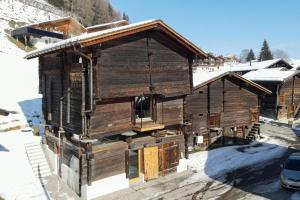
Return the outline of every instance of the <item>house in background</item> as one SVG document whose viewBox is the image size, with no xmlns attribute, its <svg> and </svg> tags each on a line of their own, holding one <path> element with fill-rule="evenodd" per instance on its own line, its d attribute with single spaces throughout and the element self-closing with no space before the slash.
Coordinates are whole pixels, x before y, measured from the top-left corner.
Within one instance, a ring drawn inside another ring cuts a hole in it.
<svg viewBox="0 0 300 200">
<path fill-rule="evenodd" d="M 185 107 L 187 95 L 191 94 L 193 89 L 193 78 L 192 65 L 195 59 L 207 59 L 207 54 L 192 43 L 180 35 L 160 20 L 151 20 L 142 22 L 85 34 L 62 41 L 43 49 L 32 52 L 25 57 L 29 59 L 39 57 L 40 92 L 43 96 L 42 104 L 45 120 L 50 129 L 46 134 L 46 139 L 51 162 L 56 168 L 56 158 L 59 158 L 57 171 L 64 181 L 78 194 L 85 199 L 90 199 L 145 181 L 173 172 L 186 170 L 187 166 L 185 158 L 186 149 L 184 138 L 187 129 Z"/>
<path fill-rule="evenodd" d="M 237 74 L 242 75 L 243 75 L 251 71 L 253 71 L 261 69 L 280 68 L 285 68 L 288 70 L 293 68 L 289 63 L 282 59 L 272 59 L 274 60 L 260 61 L 262 62 L 255 61 L 244 63 L 234 65 L 230 65 L 226 67 L 226 70 L 237 73 Z"/>
<path fill-rule="evenodd" d="M 246 138 L 252 138 L 259 134 L 259 124 L 257 124 L 259 119 L 259 101 L 263 96 L 267 96 L 271 94 L 271 92 L 263 87 L 232 72 L 220 71 L 206 71 L 199 69 L 194 72 L 193 80 L 194 84 L 193 93 L 187 97 L 186 106 L 186 118 L 191 120 L 192 127 L 189 136 L 188 143 L 189 149 L 205 149 L 210 146 L 238 143 L 243 143 Z"/>
<path fill-rule="evenodd" d="M 290 70 L 290 66 L 286 67 L 277 68 L 263 69 L 246 73 L 243 77 L 259 84 L 271 91 L 272 91 L 272 95 L 263 97 L 261 100 L 261 107 L 260 111 L 262 116 L 269 118 L 276 119 L 289 119 L 296 118 L 300 117 L 299 111 L 300 105 L 300 78 L 299 71 L 295 70 L 294 69 Z"/>
<path fill-rule="evenodd" d="M 83 33 L 87 32 L 86 28 L 74 18 L 70 17 L 65 17 L 65 18 L 37 23 L 26 25 L 15 29 L 11 32 L 11 36 L 16 39 L 28 46 L 35 46 L 39 47 L 44 46 L 48 44 L 55 43 L 62 40 L 75 36 L 81 35 Z"/>
</svg>

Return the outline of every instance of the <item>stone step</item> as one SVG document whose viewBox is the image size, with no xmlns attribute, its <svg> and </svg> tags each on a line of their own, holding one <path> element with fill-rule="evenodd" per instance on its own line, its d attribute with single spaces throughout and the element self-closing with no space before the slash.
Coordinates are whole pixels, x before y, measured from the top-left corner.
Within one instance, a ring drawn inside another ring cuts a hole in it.
<svg viewBox="0 0 300 200">
<path fill-rule="evenodd" d="M 32 152 L 41 151 L 43 149 L 40 147 L 38 147 L 36 148 L 27 149 L 26 147 L 26 151 L 28 152 Z"/>
<path fill-rule="evenodd" d="M 39 170 L 37 169 L 44 170 L 49 170 L 50 172 L 50 169 L 48 165 L 47 164 L 43 164 L 39 165 L 40 164 L 34 164 L 36 165 L 32 165 L 32 169 L 35 171 Z"/>
<path fill-rule="evenodd" d="M 44 154 L 34 154 L 36 155 L 32 155 L 28 157 L 30 161 L 31 160 L 35 160 L 46 159 Z"/>
<path fill-rule="evenodd" d="M 42 144 L 39 142 L 35 142 L 31 143 L 25 143 L 24 146 L 29 148 L 30 147 L 39 146 Z"/>
<path fill-rule="evenodd" d="M 37 165 L 48 165 L 47 161 L 45 159 L 43 160 L 31 160 L 30 163 L 32 167 L 36 166 Z"/>
<path fill-rule="evenodd" d="M 43 150 L 41 149 L 37 149 L 33 151 L 26 151 L 28 155 L 29 154 L 31 155 L 39 153 L 43 153 Z"/>
<path fill-rule="evenodd" d="M 34 146 L 25 146 L 26 150 L 32 150 L 39 149 L 42 147 L 40 145 L 36 145 Z"/>
<path fill-rule="evenodd" d="M 33 174 L 37 177 L 44 177 L 52 175 L 51 174 L 51 172 L 49 171 L 43 171 L 37 172 L 39 171 L 34 171 Z"/>
</svg>

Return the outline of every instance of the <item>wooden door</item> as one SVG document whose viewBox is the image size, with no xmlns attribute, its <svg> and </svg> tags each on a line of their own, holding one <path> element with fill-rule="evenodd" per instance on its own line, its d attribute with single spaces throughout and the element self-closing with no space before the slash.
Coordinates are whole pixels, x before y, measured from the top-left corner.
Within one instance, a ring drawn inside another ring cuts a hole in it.
<svg viewBox="0 0 300 200">
<path fill-rule="evenodd" d="M 293 118 L 294 116 L 294 108 L 295 110 L 294 106 L 290 105 L 292 106 L 288 106 L 287 113 L 287 118 Z"/>
<path fill-rule="evenodd" d="M 179 145 L 175 142 L 171 142 L 169 143 L 168 143 L 160 145 L 159 150 L 159 170 L 161 175 L 164 175 L 171 171 L 173 171 L 178 166 L 179 162 Z"/>
<path fill-rule="evenodd" d="M 257 122 L 259 121 L 259 111 L 255 109 L 251 110 L 251 122 L 254 122 L 252 123 Z"/>
<path fill-rule="evenodd" d="M 220 126 L 220 120 L 221 122 L 220 114 L 210 114 L 208 118 L 208 127 L 211 128 L 219 128 Z"/>
<path fill-rule="evenodd" d="M 152 147 L 145 147 L 144 150 L 144 177 L 146 181 L 149 180 L 153 179 L 158 178 L 158 146 L 154 146 Z"/>
<path fill-rule="evenodd" d="M 240 139 L 244 139 L 244 128 L 242 125 L 241 127 L 237 127 L 236 130 L 236 137 Z"/>
</svg>

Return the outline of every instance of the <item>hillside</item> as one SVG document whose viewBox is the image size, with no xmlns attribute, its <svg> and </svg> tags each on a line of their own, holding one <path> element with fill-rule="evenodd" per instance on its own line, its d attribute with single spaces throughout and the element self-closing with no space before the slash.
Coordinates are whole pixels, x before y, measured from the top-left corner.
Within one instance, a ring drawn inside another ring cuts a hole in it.
<svg viewBox="0 0 300 200">
<path fill-rule="evenodd" d="M 20 114 L 11 114 L 7 117 L 0 117 L 0 131 L 6 130 L 12 127 L 18 126 L 22 127 L 26 126 L 28 120 L 32 120 L 33 124 L 37 125 L 42 122 L 41 103 L 41 97 L 38 93 L 38 59 L 28 60 L 23 58 L 26 54 L 26 50 L 22 44 L 10 37 L 10 31 L 14 28 L 25 24 L 39 22 L 59 18 L 60 10 L 54 8 L 42 0 L 36 1 L 30 1 L 30 5 L 22 1 L 12 0 L 0 0 L 0 59 L 2 63 L 0 67 L 0 90 L 1 94 L 0 103 L 0 108 L 12 111 L 16 111 Z M 32 5 L 36 5 L 38 7 L 30 6 Z"/>
<path fill-rule="evenodd" d="M 121 13 L 113 7 L 109 0 L 84 0 L 86 1 L 78 0 L 46 0 L 53 5 L 62 9 L 68 12 L 71 12 L 78 16 L 78 20 L 84 25 L 86 26 L 90 26 L 109 22 L 119 20 L 121 19 Z"/>
</svg>

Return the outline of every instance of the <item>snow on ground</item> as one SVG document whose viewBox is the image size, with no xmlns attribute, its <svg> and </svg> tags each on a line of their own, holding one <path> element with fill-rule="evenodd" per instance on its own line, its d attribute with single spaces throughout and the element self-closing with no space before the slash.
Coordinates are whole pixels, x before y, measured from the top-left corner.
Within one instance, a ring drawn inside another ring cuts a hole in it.
<svg viewBox="0 0 300 200">
<path fill-rule="evenodd" d="M 1 94 L 0 103 L 0 108 L 12 111 L 17 111 L 19 114 L 11 114 L 7 117 L 0 116 L 0 130 L 5 130 L 17 123 L 21 125 L 27 124 L 27 120 L 32 120 L 34 125 L 38 125 L 42 122 L 41 101 L 41 96 L 38 92 L 38 59 L 30 60 L 26 60 L 19 56 L 0 52 L 0 60 L 5 64 L 0 66 L 0 90 Z"/>
<path fill-rule="evenodd" d="M 24 143 L 40 140 L 40 137 L 33 137 L 31 132 L 27 133 L 16 131 L 10 132 L 0 133 L 0 161 L 1 165 L 0 169 L 0 195 L 6 200 L 22 200 L 33 199 L 40 200 L 47 199 L 44 191 L 37 177 L 35 177 L 32 170 L 27 157 L 24 146 Z"/>
<path fill-rule="evenodd" d="M 255 188 L 255 192 L 258 193 L 269 193 L 279 191 L 281 188 L 281 184 L 279 179 L 275 179 L 270 182 L 266 183 L 264 183 L 256 186 L 258 187 Z"/>
<path fill-rule="evenodd" d="M 248 145 L 236 146 L 231 146 L 212 150 L 208 151 L 198 152 L 190 155 L 190 157 L 188 160 L 188 167 L 196 172 L 193 176 L 182 183 L 183 185 L 192 183 L 196 182 L 200 180 L 210 180 L 227 173 L 237 169 L 261 163 L 265 161 L 280 157 L 287 151 L 287 144 L 283 141 L 273 139 L 266 137 L 257 142 L 254 142 Z"/>
<path fill-rule="evenodd" d="M 291 197 L 290 200 L 300 200 L 300 192 L 298 192 L 294 193 Z"/>
</svg>

